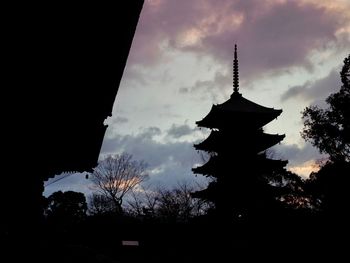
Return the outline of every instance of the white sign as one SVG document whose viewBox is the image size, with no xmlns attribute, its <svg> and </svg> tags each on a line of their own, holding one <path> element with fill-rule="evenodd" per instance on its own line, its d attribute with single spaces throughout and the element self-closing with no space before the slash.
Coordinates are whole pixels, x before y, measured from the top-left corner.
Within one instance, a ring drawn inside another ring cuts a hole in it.
<svg viewBox="0 0 350 263">
<path fill-rule="evenodd" d="M 122 244 L 124 246 L 139 246 L 139 241 L 124 241 L 123 239 Z"/>
</svg>

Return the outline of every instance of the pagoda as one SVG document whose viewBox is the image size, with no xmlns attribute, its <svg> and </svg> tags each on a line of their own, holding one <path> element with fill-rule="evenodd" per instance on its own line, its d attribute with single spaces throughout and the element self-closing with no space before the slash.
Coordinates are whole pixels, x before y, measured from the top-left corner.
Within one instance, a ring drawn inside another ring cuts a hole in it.
<svg viewBox="0 0 350 263">
<path fill-rule="evenodd" d="M 209 113 L 201 120 L 196 122 L 197 126 L 211 129 L 210 135 L 202 142 L 194 145 L 195 149 L 207 152 L 210 158 L 204 165 L 191 169 L 194 173 L 206 176 L 212 179 L 207 188 L 203 190 L 192 193 L 192 197 L 212 201 L 215 205 L 215 214 L 227 218 L 235 218 L 260 213 L 271 203 L 272 187 L 269 183 L 269 179 L 284 169 L 288 161 L 271 159 L 267 158 L 266 150 L 284 139 L 285 135 L 263 133 L 263 127 L 281 114 L 282 110 L 262 106 L 243 97 L 239 90 L 239 78 L 237 52 L 237 45 L 235 45 L 233 67 L 233 92 L 229 99 L 221 104 L 213 105 Z"/>
</svg>

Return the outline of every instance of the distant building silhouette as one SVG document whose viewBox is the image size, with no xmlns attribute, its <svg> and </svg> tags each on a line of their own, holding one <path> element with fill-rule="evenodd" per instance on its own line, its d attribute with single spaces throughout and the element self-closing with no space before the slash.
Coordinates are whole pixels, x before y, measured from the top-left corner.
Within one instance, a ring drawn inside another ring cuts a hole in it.
<svg viewBox="0 0 350 263">
<path fill-rule="evenodd" d="M 238 218 L 257 213 L 268 205 L 271 189 L 266 178 L 283 169 L 287 161 L 267 159 L 265 150 L 283 140 L 286 135 L 270 134 L 264 133 L 262 127 L 280 115 L 282 110 L 264 107 L 244 98 L 239 91 L 239 84 L 237 50 L 237 46 L 235 45 L 233 72 L 233 86 L 234 90 L 229 100 L 221 104 L 213 105 L 209 113 L 201 120 L 196 122 L 197 126 L 208 128 L 212 130 L 208 138 L 202 142 L 194 145 L 195 149 L 208 152 L 211 157 L 208 162 L 202 166 L 191 169 L 196 174 L 201 174 L 213 179 L 205 190 L 194 192 L 192 197 L 210 200 L 215 204 L 217 216 L 229 219 Z"/>
</svg>

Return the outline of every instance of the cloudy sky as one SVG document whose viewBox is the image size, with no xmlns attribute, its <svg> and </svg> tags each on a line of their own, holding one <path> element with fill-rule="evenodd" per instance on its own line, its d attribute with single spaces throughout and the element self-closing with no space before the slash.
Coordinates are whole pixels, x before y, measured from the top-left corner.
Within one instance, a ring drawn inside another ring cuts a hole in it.
<svg viewBox="0 0 350 263">
<path fill-rule="evenodd" d="M 310 104 L 323 104 L 326 97 L 340 88 L 340 80 L 339 73 L 344 59 L 350 51 L 350 1 L 346 0 L 154 0 L 145 0 L 121 84 L 116 98 L 112 117 L 106 120 L 108 126 L 101 152 L 101 156 L 127 151 L 133 155 L 135 159 L 143 159 L 149 164 L 150 184 L 173 185 L 184 180 L 203 183 L 203 178 L 192 175 L 191 168 L 201 162 L 201 158 L 193 147 L 193 143 L 205 139 L 209 131 L 196 129 L 195 121 L 202 119 L 209 111 L 212 105 L 226 101 L 232 92 L 232 64 L 234 43 L 238 45 L 240 84 L 240 91 L 244 97 L 265 106 L 284 110 L 278 119 L 265 126 L 265 131 L 271 133 L 287 134 L 282 143 L 274 148 L 274 157 L 289 160 L 288 168 L 302 176 L 307 176 L 315 167 L 314 161 L 322 156 L 299 136 L 302 129 L 301 111 Z M 82 173 L 58 181 L 46 187 L 46 195 L 58 190 L 70 190 L 91 192 L 91 187 Z"/>
</svg>

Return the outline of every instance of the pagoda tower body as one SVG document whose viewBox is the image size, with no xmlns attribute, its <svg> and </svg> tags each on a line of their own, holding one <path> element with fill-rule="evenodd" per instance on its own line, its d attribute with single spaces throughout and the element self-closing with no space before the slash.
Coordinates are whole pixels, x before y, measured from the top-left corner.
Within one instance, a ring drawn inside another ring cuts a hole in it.
<svg viewBox="0 0 350 263">
<path fill-rule="evenodd" d="M 235 44 L 233 68 L 233 93 L 227 101 L 221 104 L 213 105 L 209 113 L 201 120 L 196 122 L 197 126 L 211 129 L 210 135 L 203 142 L 194 145 L 195 149 L 207 152 L 211 158 L 204 165 L 191 170 L 196 174 L 201 174 L 212 179 L 207 188 L 192 194 L 194 198 L 205 199 L 214 202 L 216 214 L 222 217 L 232 218 L 245 216 L 263 212 L 271 202 L 272 196 L 271 192 L 273 187 L 269 183 L 269 179 L 284 169 L 288 161 L 269 159 L 266 155 L 266 150 L 281 141 L 286 135 L 268 134 L 263 132 L 263 127 L 281 114 L 282 110 L 264 107 L 244 98 L 239 91 L 237 49 Z"/>
</svg>

